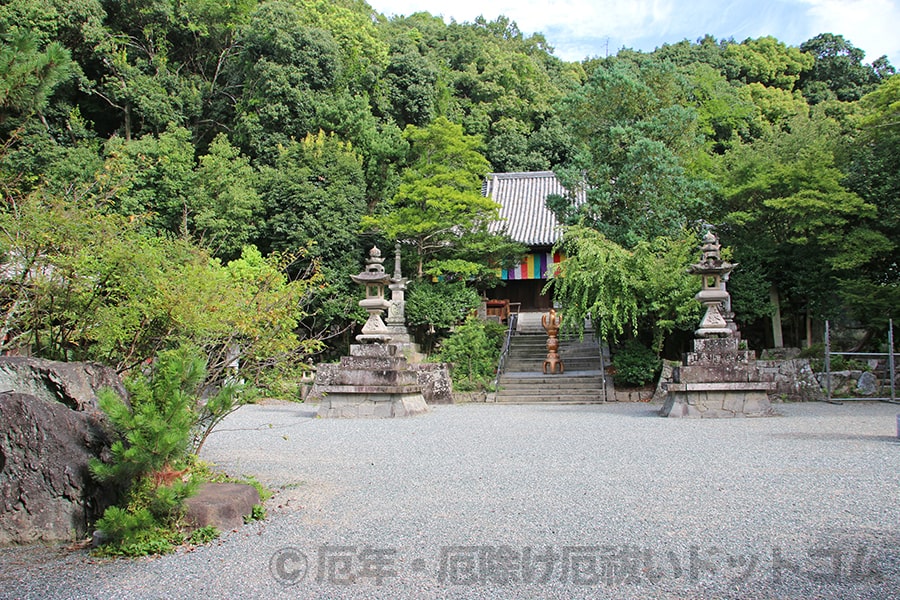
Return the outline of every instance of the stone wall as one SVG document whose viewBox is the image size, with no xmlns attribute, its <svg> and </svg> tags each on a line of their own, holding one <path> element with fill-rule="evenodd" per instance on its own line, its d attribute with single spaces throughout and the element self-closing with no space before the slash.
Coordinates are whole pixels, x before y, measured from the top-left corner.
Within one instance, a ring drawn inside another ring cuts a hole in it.
<svg viewBox="0 0 900 600">
<path fill-rule="evenodd" d="M 795 358 L 786 360 L 761 360 L 756 363 L 759 368 L 762 381 L 775 383 L 775 389 L 773 393 L 779 399 L 793 401 L 817 401 L 825 399 L 824 392 L 817 380 L 808 359 Z"/>
<path fill-rule="evenodd" d="M 889 376 L 881 380 L 872 371 L 853 370 L 831 371 L 831 388 L 833 397 L 860 397 L 864 398 L 873 397 L 890 397 L 890 385 Z M 826 373 L 815 373 L 816 379 L 822 390 L 823 397 L 826 384 Z M 895 382 L 895 393 L 900 393 L 900 374 Z"/>
</svg>

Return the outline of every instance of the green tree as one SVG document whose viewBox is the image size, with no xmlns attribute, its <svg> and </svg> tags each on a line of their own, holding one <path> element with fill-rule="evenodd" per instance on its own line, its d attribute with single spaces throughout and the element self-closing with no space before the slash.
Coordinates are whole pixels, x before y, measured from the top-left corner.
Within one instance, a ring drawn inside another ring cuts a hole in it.
<svg viewBox="0 0 900 600">
<path fill-rule="evenodd" d="M 461 126 L 441 117 L 426 128 L 408 127 L 403 134 L 410 144 L 410 166 L 404 171 L 398 192 L 386 204 L 382 213 L 363 218 L 364 227 L 377 230 L 389 239 L 398 239 L 414 246 L 418 259 L 416 277 L 422 278 L 430 261 L 435 254 L 457 244 L 462 234 L 477 230 L 498 218 L 499 205 L 480 194 L 481 183 L 489 168 L 489 163 L 479 151 L 481 144 L 479 138 L 465 135 Z M 457 273 L 465 266 L 460 263 L 456 263 Z M 471 267 L 478 271 L 478 264 Z"/>
<path fill-rule="evenodd" d="M 504 328 L 497 324 L 480 320 L 470 316 L 463 324 L 455 328 L 450 336 L 442 342 L 436 358 L 440 361 L 450 363 L 452 367 L 451 374 L 455 389 L 462 391 L 485 387 L 491 384 L 496 371 L 499 355 L 504 339 Z M 495 331 L 499 326 L 499 332 Z"/>
<path fill-rule="evenodd" d="M 121 185 L 113 208 L 116 212 L 131 217 L 142 217 L 146 219 L 147 226 L 157 232 L 166 232 L 187 237 L 189 233 L 189 222 L 193 215 L 191 197 L 194 187 L 194 150 L 188 130 L 182 127 L 171 127 L 159 135 L 148 134 L 131 141 L 116 137 L 109 141 L 106 149 L 107 159 L 106 170 L 122 174 Z"/>
<path fill-rule="evenodd" d="M 475 290 L 460 281 L 446 281 L 430 282 L 419 280 L 410 283 L 406 306 L 407 322 L 414 327 L 426 328 L 440 335 L 447 332 L 454 326 L 464 321 L 467 315 L 477 308 L 480 303 L 480 298 Z"/>
<path fill-rule="evenodd" d="M 732 85 L 719 71 L 708 65 L 700 63 L 685 67 L 685 73 L 692 83 L 698 129 L 708 139 L 713 153 L 721 153 L 733 143 L 749 134 L 750 124 L 757 111 L 752 101 L 741 92 L 749 88 Z"/>
<path fill-rule="evenodd" d="M 603 339 L 614 340 L 622 336 L 631 337 L 646 331 L 652 339 L 653 351 L 658 354 L 662 351 L 666 337 L 676 330 L 693 328 L 698 319 L 699 306 L 693 297 L 697 290 L 697 283 L 685 270 L 696 254 L 697 236 L 686 234 L 678 238 L 661 237 L 640 242 L 630 251 L 591 228 L 577 225 L 566 227 L 556 249 L 565 253 L 567 258 L 547 286 L 553 288 L 555 300 L 565 307 L 563 314 L 565 325 L 576 331 L 583 331 L 585 319 L 589 318 Z"/>
<path fill-rule="evenodd" d="M 248 22 L 252 13 L 257 8 L 258 0 L 189 0 L 173 3 L 174 16 L 168 21 L 169 28 L 167 38 L 171 44 L 169 56 L 181 71 L 190 73 L 199 92 L 200 112 L 189 124 L 198 148 L 198 154 L 203 153 L 205 147 L 217 134 L 232 131 L 234 122 L 234 100 L 243 86 L 243 81 L 230 79 L 229 75 L 240 54 L 239 33 Z"/>
<path fill-rule="evenodd" d="M 839 308 L 839 298 L 835 293 L 838 275 L 854 271 L 888 249 L 889 242 L 885 236 L 872 227 L 878 208 L 843 186 L 844 175 L 837 167 L 836 156 L 839 140 L 837 123 L 819 113 L 810 117 L 797 117 L 790 121 L 788 131 L 771 133 L 753 143 L 735 147 L 725 155 L 723 178 L 724 210 L 718 217 L 726 223 L 725 230 L 735 249 L 734 259 L 759 280 L 755 289 L 763 288 L 762 278 L 777 289 L 787 308 L 799 319 L 832 317 Z"/>
<path fill-rule="evenodd" d="M 84 57 L 89 52 L 84 45 L 98 42 L 102 31 L 102 22 L 106 15 L 100 0 L 51 0 L 47 2 L 40 2 L 33 0 L 9 0 L 0 5 L 0 31 L 17 35 L 27 31 L 31 33 L 40 47 L 57 42 L 78 57 Z"/>
<path fill-rule="evenodd" d="M 36 36 L 32 32 L 22 31 L 13 34 L 0 35 L 0 126 L 5 130 L 4 139 L 8 133 L 9 124 L 6 120 L 15 115 L 28 116 L 45 108 L 52 92 L 58 84 L 74 74 L 70 53 L 60 43 L 52 42 L 42 49 L 38 47 Z"/>
<path fill-rule="evenodd" d="M 426 13 L 418 13 L 407 17 L 392 19 L 384 27 L 395 44 L 409 50 L 402 55 L 409 74 L 413 65 L 424 69 L 428 65 L 437 70 L 432 92 L 410 87 L 407 94 L 400 92 L 406 102 L 416 101 L 416 106 L 433 104 L 435 114 L 461 124 L 466 134 L 482 136 L 486 146 L 486 156 L 497 171 L 521 168 L 546 168 L 559 163 L 571 145 L 561 132 L 556 121 L 554 105 L 564 91 L 577 89 L 583 75 L 580 65 L 564 62 L 553 56 L 543 37 L 536 35 L 526 37 L 506 16 L 490 22 L 480 18 L 473 23 L 444 23 L 442 19 Z M 382 113 L 390 113 L 392 108 L 381 108 Z M 420 55 L 424 61 L 418 59 L 413 53 Z"/>
<path fill-rule="evenodd" d="M 0 188 L 7 197 L 26 193 L 35 187 L 46 169 L 60 153 L 60 148 L 49 131 L 48 113 L 53 113 L 51 99 L 54 93 L 76 74 L 76 66 L 67 50 L 58 41 L 43 42 L 44 37 L 36 28 L 31 30 L 15 26 L 14 6 L 2 6 L 0 10 L 0 149 Z"/>
<path fill-rule="evenodd" d="M 148 134 L 130 142 L 115 137 L 106 144 L 107 159 L 103 169 L 107 175 L 114 174 L 118 180 L 112 204 L 113 210 L 128 217 L 141 219 L 150 231 L 193 239 L 212 249 L 215 255 L 226 259 L 235 258 L 256 232 L 256 217 L 262 212 L 261 201 L 256 189 L 257 173 L 224 134 L 217 136 L 210 145 L 206 154 L 196 159 L 189 131 L 182 127 L 171 127 L 159 136 Z"/>
<path fill-rule="evenodd" d="M 700 305 L 694 298 L 699 288 L 697 277 L 687 274 L 685 266 L 696 261 L 699 238 L 691 233 L 685 232 L 677 238 L 661 237 L 652 240 L 639 242 L 630 256 L 631 262 L 627 268 L 634 270 L 638 278 L 633 288 L 637 296 L 639 330 L 650 333 L 652 351 L 660 356 L 666 339 L 674 332 L 691 330 L 695 328 L 700 319 Z"/>
<path fill-rule="evenodd" d="M 212 249 L 214 255 L 228 260 L 239 257 L 242 247 L 250 241 L 256 232 L 256 222 L 262 211 L 261 201 L 256 189 L 258 173 L 251 166 L 248 158 L 240 154 L 238 149 L 232 145 L 224 134 L 219 134 L 210 144 L 207 155 L 201 156 L 195 170 L 195 178 L 191 196 L 191 203 L 194 207 L 190 227 L 193 237 Z"/>
<path fill-rule="evenodd" d="M 391 53 L 384 78 L 387 89 L 388 112 L 402 128 L 407 125 L 426 126 L 434 116 L 437 93 L 437 84 L 438 71 L 420 51 L 416 44 L 410 38 L 400 37 L 392 42 Z"/>
<path fill-rule="evenodd" d="M 551 162 L 541 150 L 530 143 L 531 129 L 528 125 L 516 119 L 503 118 L 491 126 L 492 135 L 487 150 L 487 154 L 493 167 L 499 172 L 535 171 L 548 170 L 551 166 Z"/>
<path fill-rule="evenodd" d="M 730 44 L 724 50 L 723 55 L 727 62 L 726 71 L 729 80 L 739 80 L 745 83 L 759 83 L 768 87 L 774 87 L 792 91 L 803 73 L 813 67 L 814 59 L 801 48 L 790 47 L 770 36 L 746 40 L 740 44 Z"/>
<path fill-rule="evenodd" d="M 889 243 L 880 245 L 869 261 L 850 273 L 841 273 L 841 291 L 855 318 L 869 328 L 871 332 L 884 328 L 886 319 L 897 316 L 895 311 L 900 302 L 900 276 L 895 259 L 897 248 L 900 244 L 900 124 L 900 76 L 894 75 L 860 100 L 857 112 L 851 116 L 850 129 L 851 143 L 844 159 L 844 171 L 847 175 L 846 186 L 877 208 L 877 218 L 867 224 L 886 238 Z M 866 238 L 860 237 L 859 241 L 864 243 Z"/>
<path fill-rule="evenodd" d="M 371 91 L 387 62 L 388 46 L 377 31 L 377 13 L 363 0 L 339 0 L 335 1 L 311 0 L 293 0 L 295 4 L 301 8 L 300 21 L 303 25 L 328 31 L 340 48 L 343 78 L 353 94 Z"/>
<path fill-rule="evenodd" d="M 564 233 L 554 250 L 565 252 L 566 258 L 548 283 L 548 287 L 552 287 L 555 300 L 566 309 L 562 312 L 564 326 L 579 331 L 583 330 L 585 318 L 589 318 L 603 340 L 614 339 L 627 331 L 631 334 L 637 331 L 639 311 L 637 297 L 638 274 L 627 268 L 631 256 L 628 251 L 592 228 L 578 225 L 565 227 Z"/>
<path fill-rule="evenodd" d="M 799 49 L 814 58 L 814 65 L 806 70 L 799 83 L 806 98 L 813 104 L 832 99 L 843 101 L 856 101 L 867 93 L 873 91 L 884 77 L 893 75 L 894 69 L 887 61 L 886 57 L 881 57 L 871 65 L 863 63 L 865 52 L 854 46 L 842 36 L 829 33 L 823 33 L 801 44 Z"/>
<path fill-rule="evenodd" d="M 191 429 L 195 420 L 192 408 L 200 403 L 200 389 L 205 380 L 205 366 L 202 359 L 185 348 L 162 352 L 150 376 L 138 375 L 128 380 L 129 402 L 127 403 L 111 390 L 105 390 L 100 397 L 100 407 L 110 416 L 118 437 L 111 446 L 112 461 L 107 464 L 95 459 L 91 470 L 102 481 L 110 481 L 127 489 L 137 480 L 166 468 L 183 468 L 188 454 Z"/>
<path fill-rule="evenodd" d="M 264 259 L 252 248 L 243 252 L 256 267 L 237 270 L 227 268 L 188 241 L 148 236 L 138 223 L 57 198 L 33 193 L 0 213 L 0 250 L 14 277 L 4 277 L 0 290 L 3 306 L 3 349 L 28 349 L 33 355 L 60 360 L 96 360 L 125 372 L 162 351 L 184 343 L 200 348 L 207 358 L 210 379 L 222 381 L 235 363 L 240 365 L 239 375 L 256 384 L 273 364 L 296 361 L 319 349 L 315 340 L 298 339 L 295 329 L 305 314 L 309 290 L 322 283 L 317 273 L 307 273 L 304 278 L 287 279 L 290 258 L 277 255 Z"/>
<path fill-rule="evenodd" d="M 301 248 L 308 250 L 303 258 L 294 265 L 295 271 L 313 268 L 323 274 L 322 286 L 310 290 L 310 314 L 299 322 L 309 337 L 328 338 L 339 336 L 351 323 L 355 312 L 355 293 L 348 275 L 359 272 L 359 262 L 366 250 L 358 233 L 359 223 L 367 208 L 364 169 L 361 158 L 350 144 L 342 141 L 336 135 L 320 132 L 282 148 L 274 166 L 261 168 L 260 194 L 265 208 L 265 223 L 261 229 L 259 243 L 264 252 L 293 252 Z"/>
<path fill-rule="evenodd" d="M 330 32 L 303 24 L 303 11 L 298 7 L 288 2 L 268 2 L 259 6 L 239 34 L 240 52 L 230 69 L 231 85 L 240 86 L 242 92 L 235 104 L 235 139 L 253 158 L 260 158 L 271 164 L 277 157 L 279 146 L 288 144 L 292 138 L 302 139 L 309 133 L 318 131 L 321 126 L 317 115 L 320 105 L 331 103 L 339 87 L 342 67 L 339 47 Z"/>
<path fill-rule="evenodd" d="M 261 194 L 266 209 L 265 226 L 261 242 L 265 242 L 264 250 L 288 251 L 308 247 L 313 255 L 322 259 L 323 263 L 336 269 L 348 261 L 355 267 L 362 253 L 357 238 L 358 224 L 366 209 L 365 184 L 361 159 L 350 144 L 342 141 L 334 134 L 326 134 L 320 131 L 317 135 L 308 135 L 301 141 L 291 143 L 281 149 L 275 165 L 261 169 Z"/>
<path fill-rule="evenodd" d="M 124 6 L 124 2 L 109 3 L 107 19 L 110 25 L 102 39 L 96 43 L 91 63 L 97 69 L 88 87 L 92 97 L 103 101 L 106 109 L 97 108 L 95 113 L 109 131 L 119 131 L 126 140 L 149 133 L 160 134 L 171 124 L 188 126 L 201 116 L 203 103 L 202 81 L 171 58 L 172 45 L 167 36 L 173 16 L 173 3 L 165 2 L 141 2 L 136 6 Z"/>
<path fill-rule="evenodd" d="M 697 113 L 687 106 L 685 81 L 670 64 L 651 61 L 638 68 L 615 62 L 611 67 L 597 69 L 583 89 L 569 97 L 563 107 L 563 115 L 572 125 L 578 146 L 576 158 L 556 172 L 567 189 L 586 188 L 587 203 L 575 206 L 574 195 L 551 198 L 548 203 L 563 223 L 573 224 L 583 221 L 624 247 L 632 247 L 640 241 L 666 235 L 677 236 L 682 229 L 700 219 L 708 205 L 711 189 L 703 175 L 696 172 L 696 163 L 703 150 L 703 138 L 699 135 Z"/>
<path fill-rule="evenodd" d="M 112 485 L 122 496 L 119 504 L 106 510 L 97 525 L 107 536 L 104 551 L 109 554 L 137 555 L 170 551 L 182 539 L 177 530 L 184 499 L 195 492 L 198 482 L 188 472 L 191 461 L 215 424 L 239 406 L 237 385 L 226 384 L 205 399 L 203 392 L 207 377 L 205 361 L 195 348 L 182 347 L 162 352 L 148 374 L 139 373 L 126 381 L 129 397 L 127 403 L 110 390 L 100 391 L 99 402 L 114 428 L 114 440 L 110 448 L 110 458 L 105 462 L 95 458 L 91 463 L 91 471 L 99 481 Z M 216 418 L 203 418 L 212 414 Z"/>
<path fill-rule="evenodd" d="M 680 67 L 692 67 L 702 65 L 712 68 L 716 72 L 722 75 L 726 73 L 729 61 L 725 58 L 725 51 L 736 42 L 731 39 L 718 40 L 713 36 L 706 34 L 694 43 L 686 39 L 673 44 L 664 44 L 652 53 L 659 60 L 671 62 Z M 625 58 L 626 52 L 622 51 L 616 56 Z"/>
<path fill-rule="evenodd" d="M 435 253 L 435 259 L 426 271 L 428 274 L 453 279 L 463 280 L 481 292 L 495 287 L 501 284 L 500 276 L 502 269 L 510 269 L 521 263 L 528 251 L 528 247 L 514 240 L 504 232 L 491 231 L 485 224 L 475 229 L 465 232 L 460 236 L 457 244 Z"/>
</svg>

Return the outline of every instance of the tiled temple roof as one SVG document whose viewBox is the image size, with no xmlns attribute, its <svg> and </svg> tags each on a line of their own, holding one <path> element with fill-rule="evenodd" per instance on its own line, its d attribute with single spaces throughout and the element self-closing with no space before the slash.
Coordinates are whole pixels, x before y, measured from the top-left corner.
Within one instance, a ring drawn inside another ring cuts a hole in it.
<svg viewBox="0 0 900 600">
<path fill-rule="evenodd" d="M 483 194 L 501 205 L 500 212 L 501 221 L 493 223 L 490 228 L 493 232 L 506 231 L 514 240 L 531 247 L 552 246 L 560 237 L 559 225 L 554 214 L 546 207 L 546 197 L 551 194 L 565 195 L 567 193 L 552 171 L 539 172 L 495 173 L 488 174 L 483 185 Z M 579 200 L 583 201 L 583 191 Z"/>
</svg>

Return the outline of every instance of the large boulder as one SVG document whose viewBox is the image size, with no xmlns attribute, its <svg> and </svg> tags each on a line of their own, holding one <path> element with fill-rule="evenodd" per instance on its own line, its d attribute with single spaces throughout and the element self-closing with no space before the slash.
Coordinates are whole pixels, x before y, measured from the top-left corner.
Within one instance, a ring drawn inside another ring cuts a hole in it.
<svg viewBox="0 0 900 600">
<path fill-rule="evenodd" d="M 26 357 L 0 357 L 0 391 L 9 391 L 36 396 L 45 400 L 59 402 L 74 410 L 90 412 L 98 410 L 96 392 L 104 388 L 112 388 L 122 397 L 126 396 L 124 386 L 116 371 L 112 368 L 96 364 L 79 362 L 66 363 Z"/>
<path fill-rule="evenodd" d="M 92 457 L 102 458 L 108 452 L 109 442 L 105 417 L 97 406 L 96 392 L 103 387 L 112 387 L 124 392 L 121 382 L 112 369 L 80 363 L 60 363 L 20 357 L 1 357 L 0 362 L 0 544 L 77 539 L 86 535 L 89 524 L 99 516 L 108 504 L 108 495 L 91 477 L 88 464 Z"/>
<path fill-rule="evenodd" d="M 0 394 L 0 544 L 75 539 L 87 533 L 89 524 L 105 507 L 103 490 L 92 480 L 88 467 L 91 458 L 101 456 L 109 444 L 103 425 L 96 415 L 73 410 L 57 402 L 49 402 L 34 395 L 14 393 Z"/>
</svg>

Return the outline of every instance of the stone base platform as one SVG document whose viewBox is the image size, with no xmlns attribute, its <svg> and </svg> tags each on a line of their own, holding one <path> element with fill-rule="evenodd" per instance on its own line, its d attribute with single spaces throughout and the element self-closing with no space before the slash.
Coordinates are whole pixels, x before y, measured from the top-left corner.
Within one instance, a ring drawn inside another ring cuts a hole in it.
<svg viewBox="0 0 900 600">
<path fill-rule="evenodd" d="M 361 393 L 356 391 L 351 393 L 332 391 L 323 396 L 320 402 L 317 416 L 325 418 L 353 418 L 364 417 L 381 418 L 406 417 L 428 412 L 428 406 L 422 394 L 417 392 L 410 393 L 366 392 Z"/>
<path fill-rule="evenodd" d="M 771 405 L 768 395 L 772 384 L 761 382 L 715 382 L 711 383 L 668 383 L 666 399 L 659 415 L 665 417 L 712 418 L 753 417 L 775 416 L 775 412 Z"/>
<path fill-rule="evenodd" d="M 411 367 L 400 346 L 392 344 L 364 344 L 350 346 L 350 356 L 342 357 L 339 364 L 318 365 L 314 386 L 307 400 L 319 403 L 318 416 L 328 418 L 346 418 L 363 417 L 386 418 L 411 416 L 429 411 L 422 388 L 428 386 L 430 394 L 435 395 L 436 381 L 442 371 L 423 373 L 422 380 L 428 379 L 430 385 L 423 386 L 418 372 Z"/>
</svg>

